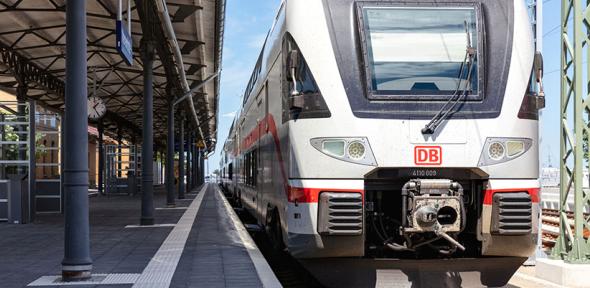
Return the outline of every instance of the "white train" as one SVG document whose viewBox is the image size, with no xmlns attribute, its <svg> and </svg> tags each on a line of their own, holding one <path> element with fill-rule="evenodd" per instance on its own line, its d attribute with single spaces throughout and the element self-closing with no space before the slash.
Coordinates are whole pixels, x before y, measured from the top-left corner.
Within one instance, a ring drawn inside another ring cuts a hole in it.
<svg viewBox="0 0 590 288">
<path fill-rule="evenodd" d="M 524 0 L 355 1 L 351 0 L 292 0 L 283 2 L 268 36 L 246 90 L 242 109 L 237 115 L 224 148 L 221 165 L 223 188 L 253 214 L 270 235 L 276 246 L 283 247 L 298 259 L 341 257 L 388 258 L 457 258 L 495 256 L 511 256 L 521 262 L 536 250 L 539 201 L 538 111 L 545 105 L 537 84 L 542 72 L 540 55 L 535 54 L 532 31 Z"/>
</svg>

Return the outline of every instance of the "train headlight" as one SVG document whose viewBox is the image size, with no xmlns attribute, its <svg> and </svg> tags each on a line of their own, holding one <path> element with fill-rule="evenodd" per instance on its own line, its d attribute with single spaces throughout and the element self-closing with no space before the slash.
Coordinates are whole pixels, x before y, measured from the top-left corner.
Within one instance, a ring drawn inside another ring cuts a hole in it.
<svg viewBox="0 0 590 288">
<path fill-rule="evenodd" d="M 508 157 L 513 157 L 517 156 L 522 153 L 525 149 L 525 143 L 522 141 L 507 141 L 506 144 L 506 148 L 507 152 L 506 152 Z"/>
<path fill-rule="evenodd" d="M 364 144 L 360 142 L 353 142 L 349 144 L 348 149 L 348 156 L 353 159 L 358 160 L 362 159 L 365 155 L 365 149 L 366 151 Z"/>
<path fill-rule="evenodd" d="M 531 148 L 533 143 L 532 139 L 524 138 L 488 138 L 486 142 L 479 161 L 479 166 L 486 166 L 493 165 L 505 162 L 519 157 Z"/>
<path fill-rule="evenodd" d="M 494 160 L 500 160 L 504 157 L 505 153 L 505 149 L 503 145 L 499 142 L 493 142 L 493 143 L 489 145 L 488 152 L 489 157 Z"/>
<path fill-rule="evenodd" d="M 377 162 L 376 161 L 368 140 L 366 137 L 344 137 L 334 138 L 330 137 L 328 138 L 314 138 L 310 140 L 312 146 L 319 151 L 333 158 L 352 163 L 364 165 L 377 166 Z"/>
<path fill-rule="evenodd" d="M 342 157 L 345 156 L 345 150 L 346 142 L 343 140 L 326 140 L 322 142 L 322 152 L 333 155 L 338 157 Z"/>
</svg>

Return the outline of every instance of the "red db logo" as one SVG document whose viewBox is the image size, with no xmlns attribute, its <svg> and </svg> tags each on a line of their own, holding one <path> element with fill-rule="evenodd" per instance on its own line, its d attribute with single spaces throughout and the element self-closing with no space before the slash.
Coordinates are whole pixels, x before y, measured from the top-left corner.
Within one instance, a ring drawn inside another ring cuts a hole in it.
<svg viewBox="0 0 590 288">
<path fill-rule="evenodd" d="M 416 165 L 442 165 L 442 148 L 439 146 L 416 146 L 414 152 L 414 159 Z"/>
</svg>

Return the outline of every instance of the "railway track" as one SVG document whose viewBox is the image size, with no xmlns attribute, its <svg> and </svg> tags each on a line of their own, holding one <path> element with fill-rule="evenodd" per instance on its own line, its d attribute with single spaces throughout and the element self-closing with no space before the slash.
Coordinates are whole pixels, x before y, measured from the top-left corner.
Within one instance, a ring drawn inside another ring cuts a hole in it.
<svg viewBox="0 0 590 288">
<path fill-rule="evenodd" d="M 555 246 L 556 239 L 559 235 L 559 224 L 560 220 L 559 215 L 559 211 L 554 209 L 543 209 L 541 218 L 542 222 L 542 242 L 544 248 L 551 248 Z M 567 221 L 573 232 L 574 230 L 574 216 L 572 212 L 567 212 Z M 584 228 L 584 238 L 587 239 L 590 237 L 590 230 Z M 583 216 L 588 217 L 587 212 Z"/>
</svg>

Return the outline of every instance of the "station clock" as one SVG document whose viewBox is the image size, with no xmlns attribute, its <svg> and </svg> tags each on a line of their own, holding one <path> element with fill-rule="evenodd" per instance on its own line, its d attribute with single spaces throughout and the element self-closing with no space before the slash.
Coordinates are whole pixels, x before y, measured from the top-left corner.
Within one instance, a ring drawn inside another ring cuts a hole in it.
<svg viewBox="0 0 590 288">
<path fill-rule="evenodd" d="M 100 119 L 105 115 L 107 110 L 106 106 L 104 102 L 101 98 L 94 96 L 88 98 L 88 118 L 91 120 L 95 120 L 95 121 Z"/>
</svg>

